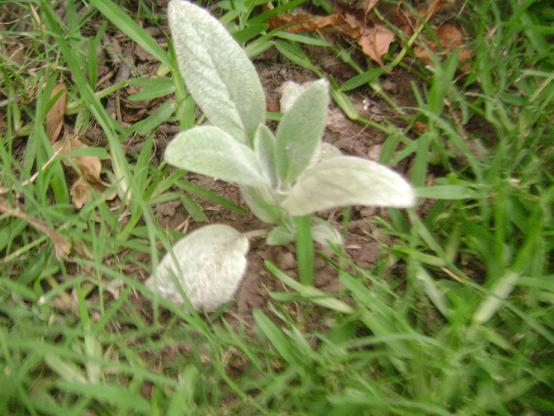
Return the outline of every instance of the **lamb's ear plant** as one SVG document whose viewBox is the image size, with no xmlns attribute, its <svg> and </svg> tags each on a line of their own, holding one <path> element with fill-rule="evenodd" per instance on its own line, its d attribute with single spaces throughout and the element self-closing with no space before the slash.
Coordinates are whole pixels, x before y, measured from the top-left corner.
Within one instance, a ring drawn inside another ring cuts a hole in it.
<svg viewBox="0 0 554 416">
<path fill-rule="evenodd" d="M 399 175 L 388 168 L 372 161 L 344 155 L 334 146 L 322 142 L 329 102 L 329 83 L 322 79 L 305 86 L 289 83 L 283 87 L 281 103 L 283 117 L 274 133 L 265 125 L 266 105 L 263 89 L 254 67 L 243 50 L 218 21 L 202 8 L 183 0 L 171 0 L 168 8 L 169 24 L 178 65 L 188 90 L 210 123 L 181 132 L 168 145 L 165 152 L 165 162 L 185 170 L 195 172 L 239 185 L 244 200 L 254 215 L 264 222 L 275 227 L 265 234 L 267 243 L 273 245 L 285 244 L 295 240 L 295 216 L 311 215 L 317 211 L 353 205 L 408 207 L 414 204 L 415 198 L 411 186 Z M 245 271 L 248 233 L 242 234 L 227 226 L 210 225 L 186 236 L 173 246 L 173 252 L 166 255 L 147 283 L 155 292 L 178 302 L 183 291 L 196 309 L 211 310 L 231 299 Z M 313 216 L 312 232 L 314 240 L 322 244 L 342 244 L 340 233 L 322 219 Z"/>
</svg>

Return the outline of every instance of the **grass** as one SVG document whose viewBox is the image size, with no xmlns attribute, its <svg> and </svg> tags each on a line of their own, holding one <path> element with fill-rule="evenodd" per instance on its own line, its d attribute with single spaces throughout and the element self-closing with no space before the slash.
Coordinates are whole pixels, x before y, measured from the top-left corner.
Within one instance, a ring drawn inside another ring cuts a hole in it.
<svg viewBox="0 0 554 416">
<path fill-rule="evenodd" d="M 286 292 L 272 292 L 269 310 L 255 312 L 235 330 L 223 311 L 203 316 L 163 301 L 157 303 L 141 282 L 180 233 L 161 228 L 154 211 L 155 204 L 178 199 L 196 222 L 208 218 L 192 195 L 240 213 L 245 210 L 216 194 L 191 183 L 165 165 L 151 162 L 158 151 L 152 132 L 168 120 L 187 128 L 195 122 L 195 107 L 183 87 L 172 56 L 135 23 L 140 20 L 165 29 L 163 11 L 142 0 L 135 9 L 125 9 L 125 2 L 92 1 L 87 6 L 75 1 L 65 1 L 63 18 L 56 11 L 60 2 L 12 2 L 0 28 L 1 49 L 0 198 L 11 208 L 17 207 L 73 244 L 71 253 L 62 261 L 54 256 L 55 241 L 26 219 L 2 209 L 0 224 L 0 414 L 116 414 L 204 414 L 539 415 L 553 413 L 554 277 L 551 257 L 554 232 L 551 209 L 554 202 L 552 104 L 554 95 L 551 24 L 554 19 L 545 2 L 465 2 L 459 17 L 474 55 L 469 73 L 460 76 L 458 57 L 451 55 L 432 70 L 411 59 L 386 61 L 413 73 L 417 106 L 395 114 L 404 118 L 403 128 L 389 118 L 377 126 L 388 136 L 382 147 L 381 162 L 406 165 L 425 207 L 406 213 L 394 210 L 374 220 L 382 234 L 392 237 L 392 244 L 380 246 L 384 255 L 368 271 L 355 266 L 344 256 L 336 265 L 343 290 L 333 297 L 310 286 L 313 270 L 310 231 L 299 237 L 301 284 L 268 262 L 267 270 L 291 289 Z M 337 44 L 328 46 L 311 33 L 298 38 L 280 31 L 267 32 L 267 19 L 302 2 L 274 2 L 275 8 L 258 15 L 248 2 L 221 2 L 224 20 L 239 39 L 248 42 L 251 56 L 274 46 L 287 58 L 320 76 L 328 76 L 304 52 L 307 43 L 331 50 L 360 74 L 342 84 L 332 78 L 334 102 L 360 123 L 376 124 L 358 115 L 346 92 L 369 84 L 378 94 L 382 73 L 353 60 L 354 50 Z M 56 156 L 43 128 L 52 89 L 62 78 L 66 82 L 72 122 L 80 135 L 95 124 L 101 127 L 106 141 L 83 152 L 103 158 L 105 171 L 116 174 L 119 199 L 113 204 L 99 194 L 79 211 L 73 207 L 63 163 L 68 157 Z M 158 78 L 139 77 L 135 68 L 131 79 L 109 88 L 99 86 L 95 51 L 108 27 L 104 22 L 93 34 L 83 28 L 102 18 L 159 59 Z M 161 106 L 149 119 L 127 127 L 107 114 L 105 99 L 135 82 L 149 99 L 170 94 L 176 104 Z M 139 151 L 125 145 L 138 131 L 145 141 Z M 415 122 L 425 123 L 424 134 L 413 134 Z"/>
</svg>

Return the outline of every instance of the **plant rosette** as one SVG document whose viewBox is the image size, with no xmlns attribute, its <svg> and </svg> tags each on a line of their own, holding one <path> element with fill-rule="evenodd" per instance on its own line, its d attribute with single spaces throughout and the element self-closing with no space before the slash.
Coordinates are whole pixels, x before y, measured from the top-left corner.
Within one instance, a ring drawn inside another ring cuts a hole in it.
<svg viewBox="0 0 554 416">
<path fill-rule="evenodd" d="M 324 78 L 305 86 L 288 81 L 282 89 L 281 106 L 283 116 L 274 133 L 266 125 L 266 100 L 261 83 L 254 67 L 243 50 L 216 18 L 200 7 L 183 0 L 171 0 L 168 7 L 169 24 L 178 66 L 188 90 L 207 118 L 209 125 L 196 126 L 180 133 L 167 145 L 164 160 L 173 166 L 238 185 L 244 200 L 254 215 L 264 222 L 274 226 L 266 235 L 266 244 L 275 245 L 287 244 L 295 239 L 295 217 L 309 215 L 332 208 L 360 205 L 404 208 L 416 204 L 413 189 L 403 177 L 385 166 L 362 158 L 344 155 L 335 147 L 322 141 L 329 102 L 329 84 Z M 162 296 L 179 304 L 185 295 L 196 310 L 210 311 L 231 300 L 245 272 L 249 233 L 243 234 L 226 225 L 215 224 L 206 226 L 187 235 L 175 244 L 171 252 L 167 253 L 147 282 L 148 287 Z M 314 240 L 325 245 L 342 244 L 341 234 L 322 218 L 312 217 L 312 235 Z"/>
</svg>

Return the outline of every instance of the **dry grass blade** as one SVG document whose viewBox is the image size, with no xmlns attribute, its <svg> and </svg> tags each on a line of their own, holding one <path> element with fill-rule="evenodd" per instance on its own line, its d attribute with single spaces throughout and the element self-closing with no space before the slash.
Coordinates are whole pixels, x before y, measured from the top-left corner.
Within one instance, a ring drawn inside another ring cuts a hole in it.
<svg viewBox="0 0 554 416">
<path fill-rule="evenodd" d="M 53 105 L 48 112 L 46 118 L 46 129 L 47 135 L 51 143 L 54 143 L 57 139 L 63 126 L 66 102 L 66 87 L 64 83 L 61 83 L 52 89 L 51 97 L 58 97 Z"/>
<path fill-rule="evenodd" d="M 47 223 L 27 214 L 19 207 L 12 208 L 4 198 L 0 198 L 0 212 L 5 213 L 6 215 L 19 218 L 27 222 L 36 229 L 48 237 L 54 244 L 56 258 L 61 259 L 70 253 L 71 243 L 56 231 L 49 227 Z"/>
</svg>

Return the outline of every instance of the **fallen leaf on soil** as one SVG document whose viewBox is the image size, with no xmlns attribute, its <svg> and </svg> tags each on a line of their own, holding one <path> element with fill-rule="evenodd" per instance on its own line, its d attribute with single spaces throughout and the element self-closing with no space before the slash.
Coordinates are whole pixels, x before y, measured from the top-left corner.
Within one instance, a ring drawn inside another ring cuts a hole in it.
<svg viewBox="0 0 554 416">
<path fill-rule="evenodd" d="M 93 190 L 100 192 L 105 191 L 111 184 L 102 181 L 100 177 L 101 171 L 101 162 L 99 158 L 95 156 L 87 156 L 76 156 L 71 158 L 71 160 L 65 164 L 74 167 L 78 174 L 80 175 L 71 186 L 70 193 L 73 203 L 77 208 L 81 208 L 90 199 Z M 64 155 L 76 150 L 89 147 L 67 133 L 62 141 L 54 145 L 55 150 L 61 149 L 60 155 Z M 115 198 L 115 193 L 111 193 L 105 198 L 109 200 Z"/>
<path fill-rule="evenodd" d="M 47 135 L 51 143 L 54 143 L 57 139 L 62 129 L 66 103 L 66 88 L 64 83 L 61 83 L 52 89 L 51 98 L 59 94 L 59 95 L 56 101 L 47 113 L 46 120 L 46 129 Z"/>
<path fill-rule="evenodd" d="M 36 229 L 46 235 L 54 244 L 55 255 L 57 259 L 61 259 L 70 253 L 71 246 L 70 242 L 57 232 L 48 226 L 48 224 L 43 221 L 29 215 L 24 212 L 21 208 L 17 207 L 14 208 L 8 205 L 7 201 L 3 198 L 0 198 L 0 212 L 7 214 L 7 215 L 19 218 L 27 222 Z"/>
<path fill-rule="evenodd" d="M 285 13 L 272 17 L 269 21 L 270 28 L 276 28 L 287 25 L 289 26 L 285 28 L 285 31 L 293 33 L 303 31 L 313 32 L 314 31 L 330 27 L 334 27 L 340 23 L 340 16 L 337 14 L 333 14 L 325 16 L 321 16 L 313 15 L 302 10 L 297 11 L 289 14 Z"/>
<path fill-rule="evenodd" d="M 89 182 L 82 177 L 80 177 L 71 185 L 70 192 L 71 199 L 74 205 L 78 208 L 82 208 L 88 201 L 90 199 L 93 187 Z"/>
<path fill-rule="evenodd" d="M 472 52 L 462 47 L 464 42 L 464 37 L 460 30 L 452 24 L 442 24 L 436 31 L 437 36 L 439 39 L 440 46 L 433 42 L 429 42 L 429 48 L 418 47 L 414 48 L 415 56 L 430 65 L 433 62 L 431 56 L 434 53 L 439 53 L 440 48 L 444 49 L 440 55 L 448 55 L 458 50 L 461 62 L 467 61 L 472 56 Z"/>
<path fill-rule="evenodd" d="M 97 156 L 74 156 L 72 159 L 77 165 L 82 175 L 88 180 L 100 180 L 100 172 L 102 168 L 102 164 Z M 76 150 L 88 148 L 88 146 L 77 139 L 69 135 L 65 135 L 63 140 L 61 143 L 57 143 L 54 147 L 57 151 L 57 148 L 61 147 L 61 155 L 65 155 Z"/>
<path fill-rule="evenodd" d="M 378 2 L 378 0 L 363 0 L 362 5 L 363 3 L 363 7 L 366 17 L 367 15 L 372 10 Z"/>
<path fill-rule="evenodd" d="M 459 29 L 454 26 L 450 24 L 444 24 L 437 29 L 437 35 L 441 43 L 444 47 L 449 49 L 461 47 L 464 41 L 463 36 Z"/>
<path fill-rule="evenodd" d="M 358 41 L 364 53 L 380 65 L 383 66 L 382 56 L 388 53 L 389 48 L 394 39 L 394 33 L 385 26 L 378 24 L 368 29 L 364 30 L 362 35 Z"/>
<path fill-rule="evenodd" d="M 270 19 L 269 23 L 271 30 L 282 26 L 286 32 L 292 32 L 326 30 L 340 33 L 358 42 L 365 54 L 379 65 L 383 65 L 382 57 L 387 53 L 391 44 L 395 38 L 394 33 L 379 21 L 377 17 L 368 14 L 379 0 L 364 0 L 358 9 L 363 8 L 365 12 L 363 17 L 357 12 L 338 7 L 335 13 L 325 16 L 313 15 L 301 9 L 291 13 L 281 14 Z M 400 3 L 393 8 L 385 7 L 385 15 L 409 37 L 413 34 L 415 28 L 419 27 L 445 8 L 452 7 L 453 0 L 430 0 L 425 7 L 420 7 L 415 15 L 407 10 Z M 473 55 L 470 51 L 462 47 L 464 39 L 460 30 L 451 24 L 443 24 L 437 30 L 439 44 L 428 42 L 428 48 L 418 46 L 414 48 L 416 56 L 428 64 L 432 63 L 431 54 L 438 53 L 442 46 L 443 56 L 458 50 L 462 62 L 466 61 Z"/>
</svg>

